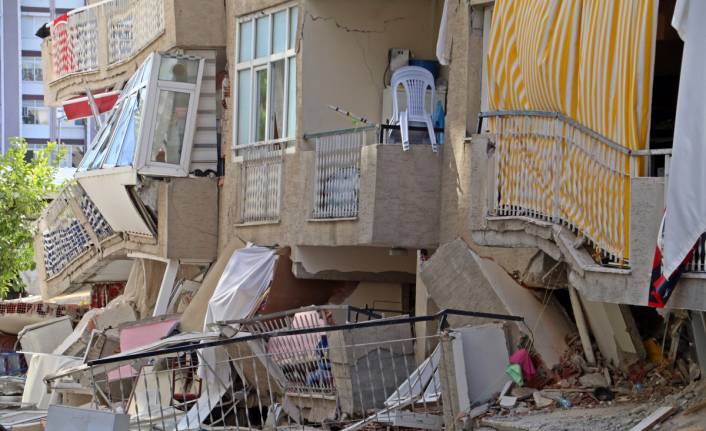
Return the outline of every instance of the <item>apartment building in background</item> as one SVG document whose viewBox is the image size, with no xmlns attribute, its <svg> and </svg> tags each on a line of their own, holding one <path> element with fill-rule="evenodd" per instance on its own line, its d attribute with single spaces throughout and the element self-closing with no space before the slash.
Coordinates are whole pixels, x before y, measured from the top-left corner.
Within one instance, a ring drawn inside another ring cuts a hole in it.
<svg viewBox="0 0 706 431">
<path fill-rule="evenodd" d="M 84 6 L 85 0 L 7 0 L 0 3 L 0 44 L 1 48 L 0 73 L 0 150 L 5 151 L 10 138 L 21 136 L 27 140 L 30 150 L 42 148 L 49 141 L 60 141 L 66 146 L 67 156 L 59 163 L 62 168 L 76 167 L 83 155 L 88 141 L 91 120 L 67 120 L 61 107 L 50 107 L 44 104 L 44 82 L 45 76 L 41 55 L 41 38 L 35 34 L 44 24 L 73 9 Z"/>
</svg>

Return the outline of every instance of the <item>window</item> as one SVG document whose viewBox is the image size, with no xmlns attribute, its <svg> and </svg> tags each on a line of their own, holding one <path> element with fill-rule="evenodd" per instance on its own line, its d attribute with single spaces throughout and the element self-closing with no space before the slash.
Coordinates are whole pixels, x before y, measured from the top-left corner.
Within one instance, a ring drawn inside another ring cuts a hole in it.
<svg viewBox="0 0 706 431">
<path fill-rule="evenodd" d="M 72 167 L 72 162 L 73 158 L 74 148 L 72 145 L 66 145 L 62 147 L 65 152 L 64 158 L 59 161 L 59 167 L 64 168 L 68 168 Z M 35 153 L 45 149 L 47 145 L 43 144 L 28 144 L 27 152 L 25 155 L 25 160 L 29 162 L 34 159 Z M 55 159 L 59 150 L 60 149 L 56 149 L 51 156 L 52 159 Z"/>
<path fill-rule="evenodd" d="M 21 17 L 21 32 L 22 38 L 27 38 L 27 39 L 36 37 L 35 34 L 40 27 L 51 19 L 48 14 L 44 14 L 32 15 L 23 14 Z"/>
<path fill-rule="evenodd" d="M 22 100 L 22 123 L 26 125 L 49 125 L 49 108 L 44 106 L 41 100 Z"/>
<path fill-rule="evenodd" d="M 30 81 L 41 82 L 43 78 L 42 66 L 41 57 L 22 57 L 22 81 Z"/>
<path fill-rule="evenodd" d="M 196 101 L 204 61 L 198 58 L 165 54 L 152 54 L 128 82 L 95 138 L 79 167 L 80 171 L 127 166 L 133 166 L 141 173 L 151 175 L 182 176 L 188 174 L 192 140 L 195 128 L 197 106 Z"/>
<path fill-rule="evenodd" d="M 236 102 L 235 122 L 236 128 L 234 139 L 236 146 L 291 140 L 295 136 L 296 116 L 296 54 L 295 47 L 298 13 L 298 7 L 284 7 L 267 12 L 240 18 L 237 29 Z"/>
</svg>

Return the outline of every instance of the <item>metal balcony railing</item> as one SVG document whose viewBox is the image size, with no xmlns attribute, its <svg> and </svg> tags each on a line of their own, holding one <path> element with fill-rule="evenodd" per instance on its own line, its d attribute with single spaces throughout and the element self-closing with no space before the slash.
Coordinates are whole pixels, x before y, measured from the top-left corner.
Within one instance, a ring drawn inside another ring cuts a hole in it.
<svg viewBox="0 0 706 431">
<path fill-rule="evenodd" d="M 241 223 L 275 222 L 279 220 L 280 212 L 284 148 L 276 145 L 266 145 L 244 148 L 239 151 L 243 158 L 241 167 L 240 198 L 241 203 L 240 216 Z"/>
<path fill-rule="evenodd" d="M 491 190 L 489 198 L 489 216 L 525 217 L 564 225 L 584 236 L 593 244 L 603 263 L 614 263 L 625 265 L 629 263 L 630 193 L 630 178 L 639 176 L 644 164 L 653 162 L 653 157 L 664 158 L 657 165 L 662 166 L 668 182 L 671 149 L 631 150 L 604 137 L 569 118 L 557 113 L 530 111 L 496 111 L 479 115 L 485 120 L 494 144 L 493 162 L 490 171 Z M 696 244 L 691 262 L 687 266 L 686 272 L 706 272 L 706 233 Z"/>
<path fill-rule="evenodd" d="M 47 278 L 51 278 L 61 273 L 64 269 L 86 253 L 95 253 L 100 242 L 113 235 L 112 229 L 90 199 L 80 187 L 69 185 L 64 188 L 59 195 L 44 211 L 42 218 L 49 227 L 43 233 L 43 247 L 44 265 Z M 82 222 L 83 218 L 87 223 Z"/>
<path fill-rule="evenodd" d="M 160 36 L 165 31 L 165 21 L 164 0 L 108 0 L 77 9 L 54 21 L 51 29 L 51 58 L 53 79 L 59 79 L 73 74 L 96 71 L 100 68 L 128 60 L 134 56 Z M 108 51 L 105 57 L 101 56 L 101 51 Z"/>
<path fill-rule="evenodd" d="M 560 114 L 534 111 L 500 111 L 480 114 L 486 118 L 495 144 L 494 165 L 491 171 L 492 191 L 489 214 L 496 216 L 526 217 L 564 225 L 590 240 L 601 260 L 626 265 L 629 256 L 630 177 L 638 171 L 637 158 L 631 156 L 631 150 L 612 141 Z"/>
<path fill-rule="evenodd" d="M 46 378 L 50 387 L 81 381 L 91 385 L 94 408 L 129 414 L 132 430 L 170 429 L 181 430 L 204 429 L 240 429 L 263 430 L 329 426 L 354 430 L 378 428 L 378 424 L 399 427 L 413 419 L 427 418 L 438 425 L 427 429 L 442 429 L 444 403 L 451 403 L 450 387 L 444 389 L 442 378 L 449 382 L 454 365 L 450 337 L 440 329 L 448 328 L 448 317 L 460 318 L 473 317 L 524 323 L 522 317 L 454 310 L 444 310 L 435 315 L 368 320 L 320 325 L 280 326 L 276 323 L 267 329 L 264 322 L 278 322 L 284 315 L 296 315 L 298 311 L 238 321 L 238 325 L 260 330 L 234 335 L 183 334 L 161 342 L 165 347 L 157 346 L 88 361 L 86 365 Z M 443 343 L 446 348 L 437 348 L 428 359 L 419 363 L 415 359 L 415 348 L 419 341 L 431 346 Z M 414 323 L 438 324 L 439 332 L 432 335 L 415 335 Z"/>
<path fill-rule="evenodd" d="M 363 145 L 374 143 L 378 128 L 374 126 L 369 127 L 341 130 L 310 135 L 306 138 L 314 142 L 315 148 L 314 182 L 312 219 L 321 219 L 352 218 L 357 217 L 359 209 L 360 175 L 361 171 L 361 152 Z"/>
</svg>

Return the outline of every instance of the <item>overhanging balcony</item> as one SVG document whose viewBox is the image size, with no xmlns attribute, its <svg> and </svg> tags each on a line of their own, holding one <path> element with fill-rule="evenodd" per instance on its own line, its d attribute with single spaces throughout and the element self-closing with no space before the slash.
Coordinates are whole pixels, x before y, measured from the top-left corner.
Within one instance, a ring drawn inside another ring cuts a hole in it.
<svg viewBox="0 0 706 431">
<path fill-rule="evenodd" d="M 80 184 L 67 185 L 40 217 L 34 245 L 35 258 L 43 296 L 52 297 L 79 287 L 86 283 L 126 280 L 130 269 L 131 255 L 136 253 L 153 257 L 160 260 L 173 260 L 181 262 L 210 262 L 216 258 L 217 216 L 217 190 L 215 181 L 208 178 L 174 178 L 170 181 L 151 185 L 154 198 L 154 236 L 149 237 L 125 230 L 123 226 L 113 226 Z M 134 208 L 117 199 L 117 203 L 108 209 L 129 214 Z"/>
<path fill-rule="evenodd" d="M 467 140 L 471 153 L 471 215 L 469 228 L 477 244 L 495 247 L 532 247 L 540 249 L 553 259 L 568 264 L 570 282 L 589 300 L 640 305 L 646 305 L 655 247 L 664 208 L 664 194 L 670 168 L 671 150 L 629 150 L 557 113 L 506 111 L 484 114 L 493 133 L 475 135 Z M 678 308 L 706 309 L 703 291 L 706 267 L 706 243 L 703 238 L 697 245 L 693 259 L 670 301 L 672 306 Z M 644 176 L 650 163 L 665 167 L 665 176 L 657 177 Z"/>
<path fill-rule="evenodd" d="M 415 248 L 431 247 L 438 243 L 439 212 L 441 171 L 441 155 L 435 152 L 426 140 L 426 129 L 413 138 L 409 151 L 403 151 L 401 144 L 390 142 L 390 137 L 398 132 L 379 126 L 368 127 L 339 130 L 308 135 L 306 139 L 313 143 L 314 149 L 307 152 L 307 169 L 309 173 L 307 208 L 308 229 L 313 233 L 330 229 L 325 225 L 338 224 L 349 224 L 357 230 L 359 244 Z M 304 244 L 318 237 L 313 234 L 303 240 Z"/>
<path fill-rule="evenodd" d="M 374 246 L 394 248 L 425 248 L 438 246 L 440 189 L 443 145 L 435 153 L 431 146 L 413 138 L 409 151 L 403 151 L 401 144 L 387 143 L 388 130 L 381 136 L 379 126 L 355 128 L 304 135 L 308 150 L 293 151 L 271 144 L 238 149 L 242 161 L 236 165 L 235 176 L 238 180 L 238 227 L 242 238 L 266 244 L 279 243 L 313 246 Z"/>
<path fill-rule="evenodd" d="M 119 86 L 128 79 L 150 52 L 157 51 L 169 51 L 178 47 L 190 48 L 195 47 L 212 48 L 225 46 L 225 20 L 213 19 L 224 16 L 224 6 L 222 1 L 210 0 L 189 1 L 185 0 L 106 0 L 93 3 L 83 8 L 76 9 L 58 18 L 52 23 L 50 36 L 43 41 L 42 50 L 46 104 L 55 105 L 88 90 L 94 91 Z"/>
</svg>

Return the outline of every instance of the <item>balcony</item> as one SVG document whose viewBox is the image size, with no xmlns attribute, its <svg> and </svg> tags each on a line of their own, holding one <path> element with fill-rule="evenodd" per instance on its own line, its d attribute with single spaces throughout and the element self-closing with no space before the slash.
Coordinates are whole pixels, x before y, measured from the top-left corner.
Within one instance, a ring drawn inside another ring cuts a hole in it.
<svg viewBox="0 0 706 431">
<path fill-rule="evenodd" d="M 671 150 L 629 150 L 559 114 L 539 112 L 508 111 L 483 114 L 493 133 L 472 136 L 467 142 L 471 147 L 471 212 L 470 229 L 476 242 L 482 245 L 498 247 L 536 247 L 554 259 L 568 263 L 570 281 L 589 300 L 607 302 L 645 305 L 656 241 L 664 208 L 665 183 L 668 177 Z M 706 309 L 706 304 L 701 293 L 706 272 L 704 239 L 697 245 L 692 262 L 670 301 L 673 306 Z M 650 164 L 664 166 L 667 177 L 643 176 Z"/>
<path fill-rule="evenodd" d="M 241 152 L 242 162 L 237 165 L 239 182 L 239 228 L 245 238 L 263 243 L 279 243 L 318 246 L 379 246 L 413 248 L 431 247 L 438 243 L 439 192 L 441 176 L 441 156 L 426 144 L 414 144 L 405 152 L 399 144 L 381 143 L 380 127 L 353 128 L 306 135 L 305 139 L 312 149 L 297 152 L 269 147 L 255 147 Z M 256 231 L 251 230 L 257 225 L 268 225 Z"/>
<path fill-rule="evenodd" d="M 119 86 L 126 81 L 148 54 L 154 51 L 168 51 L 175 48 L 197 46 L 207 48 L 225 47 L 225 21 L 214 20 L 213 16 L 224 16 L 224 6 L 222 1 L 210 0 L 196 2 L 180 0 L 106 0 L 73 10 L 54 21 L 50 36 L 42 43 L 42 51 L 45 88 L 45 103 L 55 105 L 87 90 L 99 90 Z"/>
<path fill-rule="evenodd" d="M 205 178 L 174 178 L 170 182 L 157 184 L 149 192 L 155 194 L 154 237 L 149 237 L 113 227 L 80 184 L 66 186 L 55 200 L 45 210 L 38 222 L 38 233 L 35 239 L 35 254 L 43 296 L 52 297 L 73 289 L 85 283 L 126 280 L 131 266 L 130 256 L 136 253 L 145 256 L 153 256 L 157 259 L 196 262 L 211 262 L 216 256 L 217 216 L 216 210 L 217 194 L 215 181 Z M 115 209 L 129 215 L 132 208 L 118 205 Z"/>
</svg>

